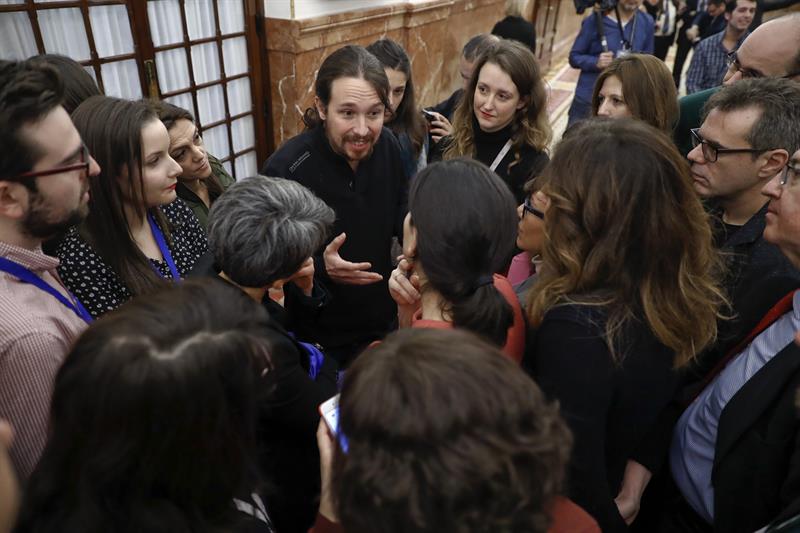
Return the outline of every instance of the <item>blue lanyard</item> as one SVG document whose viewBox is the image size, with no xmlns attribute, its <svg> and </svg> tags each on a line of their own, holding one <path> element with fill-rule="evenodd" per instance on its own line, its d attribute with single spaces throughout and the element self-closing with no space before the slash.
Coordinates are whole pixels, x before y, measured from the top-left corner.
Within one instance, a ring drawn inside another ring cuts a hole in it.
<svg viewBox="0 0 800 533">
<path fill-rule="evenodd" d="M 0 271 L 3 271 L 17 278 L 21 281 L 33 285 L 39 289 L 50 294 L 61 302 L 65 306 L 73 311 L 76 315 L 87 323 L 91 323 L 93 319 L 78 299 L 70 293 L 70 299 L 44 281 L 43 279 L 25 267 L 13 261 L 0 256 Z"/>
<path fill-rule="evenodd" d="M 172 275 L 172 279 L 178 283 L 181 279 L 172 257 L 171 253 L 167 245 L 163 234 L 150 213 L 146 214 L 154 239 L 155 239 L 164 260 L 167 264 Z M 159 270 L 154 267 L 154 269 L 159 276 L 164 277 Z"/>
</svg>

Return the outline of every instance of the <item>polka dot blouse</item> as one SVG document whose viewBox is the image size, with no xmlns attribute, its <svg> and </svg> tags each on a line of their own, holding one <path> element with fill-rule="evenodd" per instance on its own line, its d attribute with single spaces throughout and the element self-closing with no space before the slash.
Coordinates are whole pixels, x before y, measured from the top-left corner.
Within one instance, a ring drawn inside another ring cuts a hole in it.
<svg viewBox="0 0 800 533">
<path fill-rule="evenodd" d="M 131 293 L 112 269 L 80 235 L 76 227 L 72 227 L 57 248 L 56 254 L 61 261 L 58 272 L 65 285 L 83 304 L 91 315 L 95 318 L 120 306 L 132 297 Z M 173 227 L 171 253 L 179 274 L 183 278 L 191 271 L 195 263 L 207 250 L 207 238 L 192 211 L 182 200 L 177 199 L 170 204 L 161 207 L 162 211 Z M 172 275 L 166 261 L 148 259 L 164 279 L 171 279 Z"/>
</svg>

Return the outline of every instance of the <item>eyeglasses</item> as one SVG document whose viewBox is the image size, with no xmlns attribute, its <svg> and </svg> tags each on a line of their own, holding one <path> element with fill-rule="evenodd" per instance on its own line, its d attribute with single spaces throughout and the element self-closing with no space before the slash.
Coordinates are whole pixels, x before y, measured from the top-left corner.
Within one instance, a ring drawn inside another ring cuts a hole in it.
<svg viewBox="0 0 800 533">
<path fill-rule="evenodd" d="M 544 212 L 536 208 L 532 205 L 530 197 L 526 197 L 523 203 L 523 213 L 528 212 L 540 219 L 544 220 Z"/>
<path fill-rule="evenodd" d="M 784 168 L 784 170 L 779 182 L 782 187 L 789 185 L 789 186 L 793 185 L 796 181 L 800 172 L 800 168 L 792 164 L 787 162 Z"/>
<path fill-rule="evenodd" d="M 690 129 L 692 141 L 692 146 L 695 147 L 702 144 L 702 150 L 703 156 L 706 161 L 711 163 L 716 162 L 720 154 L 745 153 L 760 153 L 768 150 L 767 149 L 745 148 L 725 148 L 720 146 L 716 146 L 709 141 L 702 138 L 699 134 L 699 128 Z"/>
<path fill-rule="evenodd" d="M 738 72 L 741 73 L 742 79 L 748 79 L 763 78 L 764 75 L 756 71 L 742 67 L 738 59 L 737 51 L 734 51 L 727 53 L 727 68 L 734 73 Z M 782 76 L 775 76 L 778 78 L 789 79 L 794 77 L 800 75 L 800 71 L 795 71 Z"/>
<path fill-rule="evenodd" d="M 77 170 L 83 170 L 88 174 L 90 163 L 90 155 L 88 149 L 85 144 L 82 144 L 79 152 L 80 163 L 63 166 L 55 167 L 47 170 L 26 172 L 16 176 L 16 179 L 30 178 L 46 176 Z"/>
</svg>

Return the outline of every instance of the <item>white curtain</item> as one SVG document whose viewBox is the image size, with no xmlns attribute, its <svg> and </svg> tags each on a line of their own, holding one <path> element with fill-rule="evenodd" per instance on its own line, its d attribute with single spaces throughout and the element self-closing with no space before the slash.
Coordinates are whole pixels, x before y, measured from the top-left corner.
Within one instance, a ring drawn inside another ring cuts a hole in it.
<svg viewBox="0 0 800 533">
<path fill-rule="evenodd" d="M 68 8 L 66 9 L 49 9 L 37 11 L 37 15 L 46 52 L 66 55 L 78 61 L 90 60 L 90 49 L 80 8 Z"/>
<path fill-rule="evenodd" d="M 233 122 L 231 126 L 232 130 L 233 146 L 233 153 L 239 152 L 254 146 L 255 142 L 254 127 L 254 122 L 251 114 Z"/>
<path fill-rule="evenodd" d="M 242 113 L 250 111 L 252 107 L 251 91 L 249 78 L 239 78 L 228 83 L 227 90 L 231 117 Z"/>
<path fill-rule="evenodd" d="M 106 6 L 94 6 L 89 8 L 89 13 L 96 50 L 101 58 L 134 53 L 134 47 L 130 24 L 126 7 L 122 5 L 110 5 Z"/>
<path fill-rule="evenodd" d="M 180 5 L 178 0 L 152 0 L 147 2 L 148 19 L 151 32 L 151 36 L 154 46 L 163 46 L 178 43 L 182 41 L 182 30 Z"/>
<path fill-rule="evenodd" d="M 215 36 L 216 30 L 216 21 L 214 15 L 213 6 L 210 0 L 185 0 L 185 10 L 187 22 L 187 27 L 190 40 L 197 40 Z"/>
<path fill-rule="evenodd" d="M 228 77 L 248 72 L 248 66 L 247 45 L 245 37 L 236 37 L 238 38 L 227 39 L 223 40 L 222 44 L 223 48 L 223 56 L 225 67 L 225 72 Z"/>
<path fill-rule="evenodd" d="M 160 89 L 162 93 L 166 93 L 189 88 L 190 84 L 187 58 L 185 49 L 180 48 L 160 52 L 156 52 L 155 57 Z"/>
<path fill-rule="evenodd" d="M 218 0 L 218 9 L 220 20 L 220 29 L 223 35 L 240 32 L 244 32 L 244 8 L 242 0 Z"/>
<path fill-rule="evenodd" d="M 219 80 L 221 76 L 219 57 L 217 43 L 211 42 L 192 46 L 190 47 L 195 84 L 199 84 Z"/>
<path fill-rule="evenodd" d="M 37 54 L 37 47 L 28 15 L 26 12 L 0 13 L 0 59 L 9 60 L 20 60 Z M 10 0 L 0 0 L 0 4 L 17 3 Z"/>
<path fill-rule="evenodd" d="M 246 177 L 255 176 L 258 172 L 258 165 L 255 151 L 251 151 L 235 159 L 236 175 L 238 181 Z"/>
<path fill-rule="evenodd" d="M 101 65 L 101 73 L 103 80 L 106 95 L 127 99 L 142 99 L 142 94 L 138 69 L 135 60 L 118 61 L 104 64 Z"/>
<path fill-rule="evenodd" d="M 221 120 L 225 118 L 225 112 L 223 88 L 222 85 L 214 85 L 197 91 L 198 110 L 199 118 L 201 124 L 209 124 Z"/>
<path fill-rule="evenodd" d="M 165 101 L 182 108 L 187 110 L 192 113 L 195 118 L 197 117 L 197 112 L 194 107 L 191 95 L 188 93 L 183 93 L 178 95 L 171 97 L 165 99 Z"/>
<path fill-rule="evenodd" d="M 229 145 L 227 128 L 225 124 L 203 131 L 203 139 L 209 153 L 219 158 L 227 158 L 230 154 L 230 149 Z"/>
</svg>

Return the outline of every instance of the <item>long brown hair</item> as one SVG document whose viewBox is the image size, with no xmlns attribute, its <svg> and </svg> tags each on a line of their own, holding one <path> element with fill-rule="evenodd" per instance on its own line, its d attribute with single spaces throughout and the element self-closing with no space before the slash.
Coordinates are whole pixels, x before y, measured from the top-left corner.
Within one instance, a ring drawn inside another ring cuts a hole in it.
<svg viewBox="0 0 800 533">
<path fill-rule="evenodd" d="M 416 106 L 415 91 L 412 75 L 411 63 L 405 50 L 397 43 L 390 39 L 381 39 L 369 45 L 366 49 L 376 57 L 385 68 L 399 71 L 406 75 L 406 85 L 403 98 L 390 122 L 384 124 L 397 134 L 405 133 L 409 136 L 414 152 L 415 157 L 418 156 L 427 134 L 427 126 L 419 108 Z"/>
<path fill-rule="evenodd" d="M 133 295 L 140 294 L 164 286 L 163 280 L 156 274 L 148 260 L 133 240 L 130 230 L 131 222 L 124 211 L 125 195 L 124 189 L 130 191 L 132 204 L 144 205 L 142 142 L 141 132 L 147 123 L 159 120 L 154 111 L 146 103 L 103 96 L 93 96 L 81 103 L 72 115 L 72 120 L 93 157 L 102 168 L 98 175 L 89 177 L 90 191 L 89 214 L 78 230 L 113 270 Z M 148 208 L 170 244 L 172 230 L 160 207 Z M 122 176 L 126 176 L 127 185 L 123 185 Z"/>
<path fill-rule="evenodd" d="M 619 341 L 622 328 L 632 321 L 640 320 L 647 325 L 659 341 L 675 352 L 675 366 L 682 366 L 716 338 L 718 317 L 725 298 L 720 288 L 721 262 L 713 246 L 709 219 L 692 187 L 688 165 L 667 135 L 640 121 L 628 119 L 592 119 L 574 127 L 559 144 L 549 165 L 539 179 L 539 187 L 551 200 L 545 216 L 545 242 L 543 248 L 543 267 L 538 281 L 531 290 L 527 309 L 533 326 L 540 324 L 547 311 L 556 305 L 571 303 L 602 306 L 607 309 L 606 339 L 613 358 L 619 362 L 625 355 Z"/>
<path fill-rule="evenodd" d="M 606 79 L 612 76 L 618 77 L 622 86 L 622 96 L 632 116 L 668 133 L 672 131 L 677 121 L 679 112 L 678 97 L 673 78 L 671 73 L 662 60 L 648 54 L 629 54 L 631 55 L 614 59 L 610 65 L 600 73 L 595 83 L 591 100 L 592 108 L 592 115 L 596 116 L 600 105 L 599 94 Z"/>
<path fill-rule="evenodd" d="M 476 153 L 474 141 L 474 95 L 481 70 L 486 63 L 492 63 L 508 74 L 517 88 L 521 100 L 525 101 L 525 105 L 517 110 L 512 125 L 513 150 L 518 161 L 520 148 L 526 144 L 540 151 L 546 150 L 552 136 L 547 109 L 547 94 L 539 66 L 532 52 L 521 44 L 507 40 L 500 40 L 478 59 L 467 89 L 454 113 L 453 122 L 454 130 L 450 141 L 444 152 L 444 160 L 464 156 L 474 158 Z"/>
<path fill-rule="evenodd" d="M 183 119 L 189 121 L 197 127 L 197 124 L 193 115 L 187 110 L 164 101 L 153 101 L 147 100 L 146 103 L 151 106 L 165 126 L 168 131 L 174 127 L 177 121 Z M 221 183 L 218 177 L 216 176 L 214 167 L 212 166 L 212 173 L 206 178 L 202 178 L 202 182 L 205 184 L 212 198 L 220 196 L 224 191 Z M 207 156 L 210 155 L 203 146 Z"/>
</svg>

